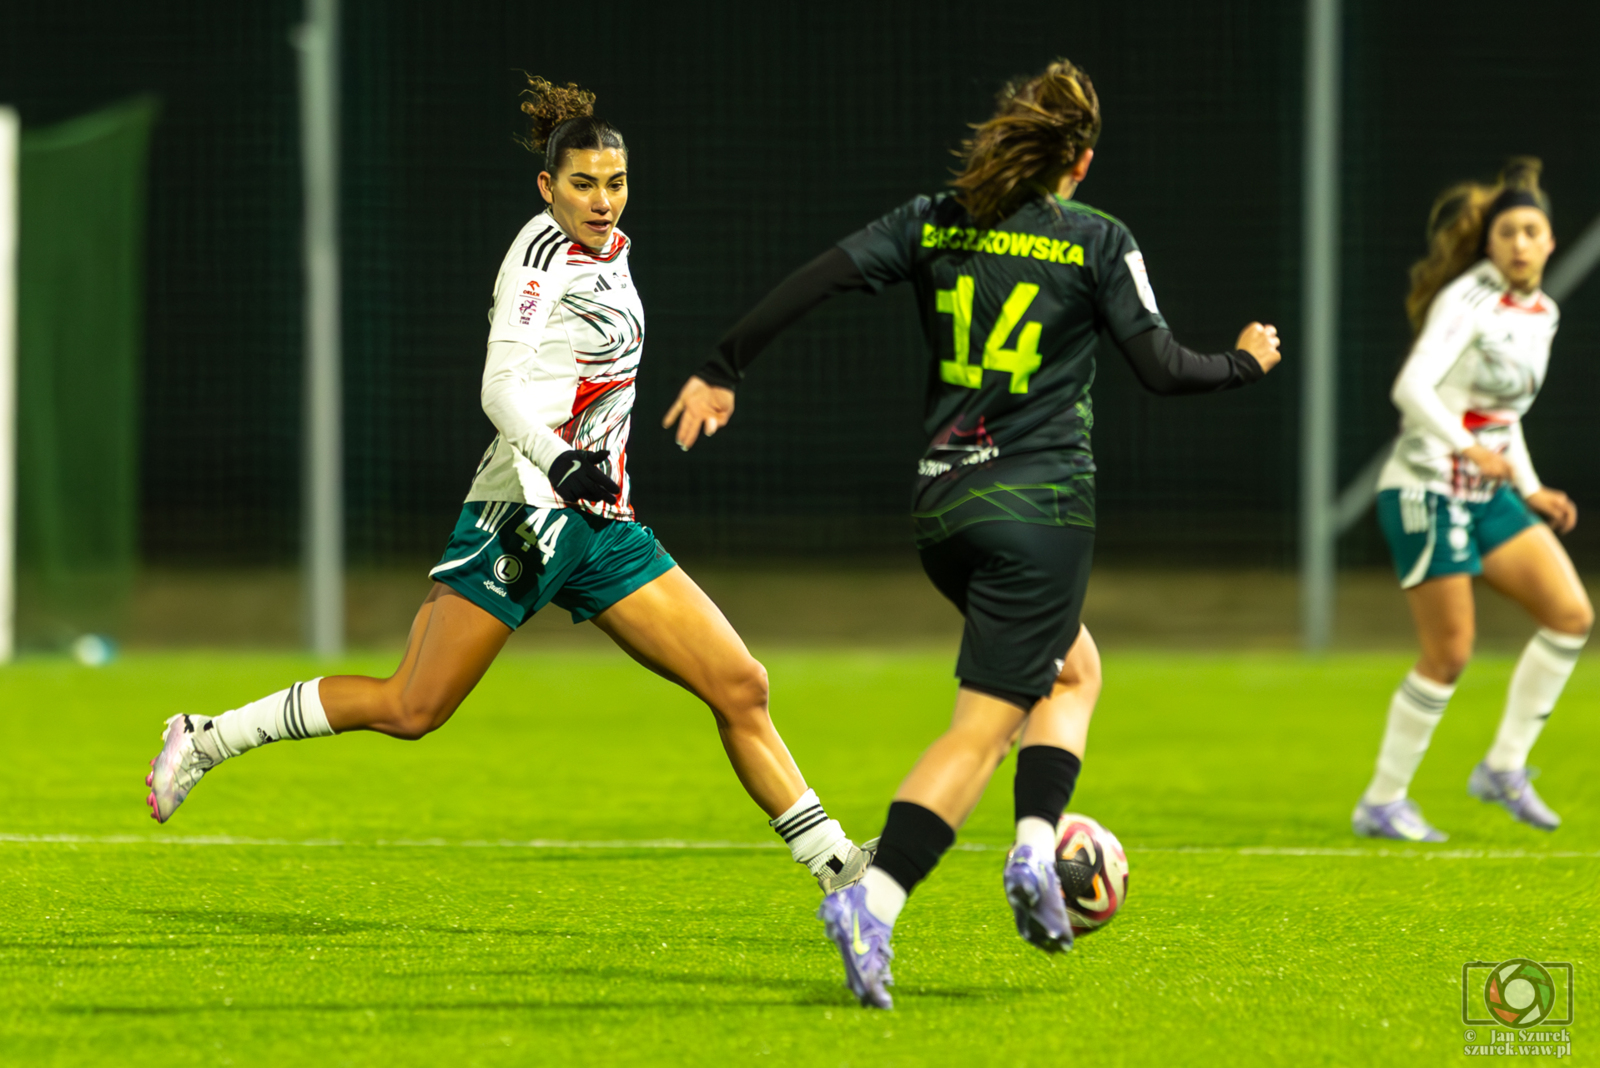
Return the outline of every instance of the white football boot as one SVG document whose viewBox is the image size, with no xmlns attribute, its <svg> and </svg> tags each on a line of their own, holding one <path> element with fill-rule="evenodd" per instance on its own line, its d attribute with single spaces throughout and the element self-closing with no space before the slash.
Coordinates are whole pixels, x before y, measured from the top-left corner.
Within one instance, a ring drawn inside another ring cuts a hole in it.
<svg viewBox="0 0 1600 1068">
<path fill-rule="evenodd" d="M 825 895 L 844 889 L 860 881 L 866 870 L 873 862 L 878 848 L 879 839 L 875 837 L 857 846 L 847 841 L 848 851 L 845 856 L 832 858 L 816 875 L 819 886 Z M 835 862 L 840 866 L 837 870 L 832 869 Z"/>
<path fill-rule="evenodd" d="M 184 714 L 169 717 L 163 732 L 164 745 L 161 751 L 151 763 L 152 772 L 144 780 L 151 791 L 147 798 L 152 818 L 162 823 L 168 821 L 203 775 L 220 761 L 196 745 L 196 734 L 211 729 L 211 717 Z"/>
</svg>

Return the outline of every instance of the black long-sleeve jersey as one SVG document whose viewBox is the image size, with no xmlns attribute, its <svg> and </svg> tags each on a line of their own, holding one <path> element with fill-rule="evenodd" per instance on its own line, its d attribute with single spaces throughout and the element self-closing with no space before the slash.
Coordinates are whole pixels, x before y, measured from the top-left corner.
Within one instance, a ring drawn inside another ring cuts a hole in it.
<svg viewBox="0 0 1600 1068">
<path fill-rule="evenodd" d="M 1058 195 L 1037 197 L 992 229 L 978 228 L 959 201 L 949 194 L 914 199 L 844 240 L 787 279 L 726 335 L 698 374 L 713 385 L 736 386 L 746 366 L 782 328 L 836 292 L 876 291 L 908 279 L 915 287 L 923 329 L 931 354 L 926 383 L 925 430 L 930 440 L 918 467 L 913 506 L 919 544 L 931 543 L 972 522 L 1003 519 L 1059 525 L 1094 526 L 1091 390 L 1098 332 L 1107 331 L 1148 389 L 1163 394 L 1218 391 L 1254 382 L 1264 373 L 1253 357 L 1241 350 L 1202 356 L 1176 343 L 1158 309 L 1138 245 L 1120 220 Z"/>
</svg>

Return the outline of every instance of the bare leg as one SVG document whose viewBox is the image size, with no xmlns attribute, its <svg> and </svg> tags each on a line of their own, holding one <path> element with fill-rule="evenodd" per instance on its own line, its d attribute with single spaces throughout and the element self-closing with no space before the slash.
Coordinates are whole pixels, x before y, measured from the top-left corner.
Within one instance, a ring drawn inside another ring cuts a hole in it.
<svg viewBox="0 0 1600 1068">
<path fill-rule="evenodd" d="M 1432 578 L 1406 591 L 1422 651 L 1415 666 L 1391 696 L 1374 773 L 1352 818 L 1352 830 L 1363 836 L 1442 842 L 1447 836 L 1428 825 L 1414 805 L 1403 806 L 1409 785 L 1429 746 L 1433 732 L 1441 720 L 1459 678 L 1471 657 L 1475 629 L 1473 592 L 1469 575 L 1457 574 Z"/>
<path fill-rule="evenodd" d="M 1027 713 L 1009 702 L 963 687 L 958 692 L 950 728 L 926 750 L 898 790 L 893 800 L 912 802 L 935 813 L 955 830 L 960 828 L 975 807 L 996 767 L 1002 762 Z"/>
<path fill-rule="evenodd" d="M 1484 560 L 1484 577 L 1491 585 L 1522 604 L 1541 626 L 1521 654 L 1509 684 L 1504 712 L 1493 743 L 1469 781 L 1469 791 L 1484 800 L 1501 802 L 1516 818 L 1547 831 L 1560 824 L 1560 818 L 1544 804 L 1526 780 L 1526 764 L 1575 667 L 1593 622 L 1593 609 L 1564 549 L 1548 526 L 1534 525 L 1495 549 Z"/>
<path fill-rule="evenodd" d="M 1097 647 L 1085 627 L 1070 652 L 1050 696 L 1036 703 L 1030 713 L 995 697 L 963 688 L 959 690 L 950 729 L 928 748 L 895 794 L 895 800 L 913 802 L 936 813 L 953 828 L 959 829 L 975 808 L 994 771 L 1003 760 L 1012 742 L 1020 736 L 1022 746 L 1047 745 L 1066 749 L 1081 758 L 1085 751 L 1088 728 L 1102 683 Z"/>
<path fill-rule="evenodd" d="M 1527 529 L 1496 548 L 1483 559 L 1483 576 L 1490 586 L 1519 603 L 1539 625 L 1564 634 L 1585 635 L 1593 625 L 1594 613 L 1586 592 L 1565 549 L 1552 531 L 1542 523 Z"/>
<path fill-rule="evenodd" d="M 1454 684 L 1469 662 L 1475 638 L 1475 611 L 1470 577 L 1462 573 L 1431 579 L 1406 591 L 1422 650 L 1416 665 L 1417 672 L 1426 678 L 1447 686 Z"/>
<path fill-rule="evenodd" d="M 337 732 L 361 729 L 377 731 L 401 739 L 418 739 L 445 723 L 487 670 L 512 632 L 505 624 L 443 584 L 436 582 L 414 619 L 405 652 L 394 674 L 385 680 L 361 676 L 326 676 L 318 687 L 329 725 Z"/>
<path fill-rule="evenodd" d="M 1085 754 L 1088 729 L 1101 689 L 1101 666 L 1097 646 L 1084 626 L 1071 649 L 1050 695 L 1033 707 L 1021 734 L 1020 747 L 1043 745 L 1065 749 L 1082 759 Z"/>
<path fill-rule="evenodd" d="M 807 791 L 806 782 L 769 718 L 767 675 L 718 608 L 680 568 L 674 568 L 596 616 L 593 622 L 638 662 L 695 694 L 711 708 L 727 755 L 744 788 L 769 817 L 779 817 Z"/>
</svg>

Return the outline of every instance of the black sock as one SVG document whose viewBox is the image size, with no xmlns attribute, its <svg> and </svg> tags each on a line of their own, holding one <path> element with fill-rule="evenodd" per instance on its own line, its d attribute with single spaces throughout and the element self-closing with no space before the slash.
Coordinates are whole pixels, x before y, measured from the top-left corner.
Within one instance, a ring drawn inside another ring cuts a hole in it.
<svg viewBox="0 0 1600 1068">
<path fill-rule="evenodd" d="M 939 816 L 927 808 L 911 802 L 893 801 L 891 805 L 873 865 L 888 874 L 908 893 L 929 874 L 955 840 L 955 830 Z"/>
<path fill-rule="evenodd" d="M 1026 817 L 1037 817 L 1055 826 L 1070 800 L 1081 768 L 1080 758 L 1067 750 L 1051 746 L 1029 746 L 1018 751 L 1014 790 L 1014 818 L 1019 821 Z"/>
</svg>

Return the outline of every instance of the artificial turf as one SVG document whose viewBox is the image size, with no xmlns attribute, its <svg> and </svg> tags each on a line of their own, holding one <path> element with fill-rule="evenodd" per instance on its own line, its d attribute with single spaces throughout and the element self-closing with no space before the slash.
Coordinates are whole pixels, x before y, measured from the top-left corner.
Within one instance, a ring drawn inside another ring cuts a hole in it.
<svg viewBox="0 0 1600 1068">
<path fill-rule="evenodd" d="M 0 1062 L 9 1065 L 462 1065 L 770 1062 L 813 1065 L 984 1064 L 1453 1064 L 1463 1061 L 1462 964 L 1519 957 L 1573 963 L 1580 992 L 1592 985 L 1600 870 L 1600 672 L 1581 664 L 1536 753 L 1542 791 L 1568 822 L 1553 835 L 1531 830 L 1465 796 L 1465 775 L 1490 740 L 1511 662 L 1484 658 L 1471 667 L 1412 790 L 1431 819 L 1455 835 L 1446 846 L 1385 848 L 1349 836 L 1348 813 L 1369 772 L 1388 695 L 1407 663 L 1397 656 L 1205 656 L 1106 652 L 1106 687 L 1074 806 L 1118 832 L 1131 857 L 1131 893 L 1122 915 L 1062 958 L 1048 958 L 1015 937 L 997 878 L 1010 827 L 1009 768 L 1003 768 L 954 850 L 913 898 L 897 930 L 893 1013 L 866 1012 L 842 988 L 839 962 L 812 915 L 818 895 L 734 781 L 703 706 L 615 653 L 506 656 L 446 728 L 418 744 L 361 735 L 266 747 L 212 773 L 165 828 L 146 818 L 142 780 L 164 714 L 218 711 L 329 668 L 293 658 L 237 655 L 135 656 L 98 671 L 40 659 L 0 670 L 0 739 L 9 769 L 0 787 Z M 948 651 L 920 653 L 775 652 L 767 656 L 777 721 L 813 786 L 858 839 L 876 833 L 896 783 L 942 724 L 953 694 Z M 1574 1062 L 1593 1062 L 1600 1040 L 1581 1012 L 1570 1031 Z M 353 659 L 341 669 L 387 672 L 387 658 Z M 660 838 L 740 847 L 627 846 Z"/>
</svg>

